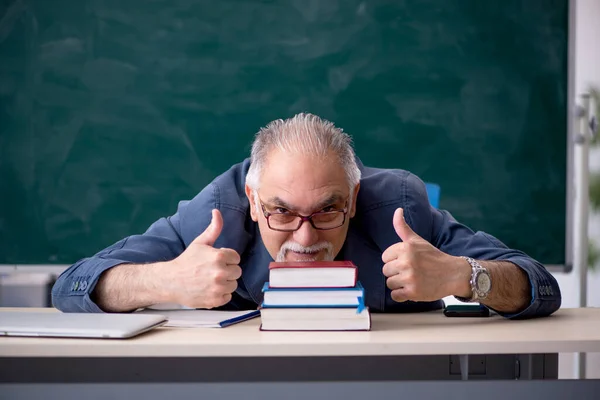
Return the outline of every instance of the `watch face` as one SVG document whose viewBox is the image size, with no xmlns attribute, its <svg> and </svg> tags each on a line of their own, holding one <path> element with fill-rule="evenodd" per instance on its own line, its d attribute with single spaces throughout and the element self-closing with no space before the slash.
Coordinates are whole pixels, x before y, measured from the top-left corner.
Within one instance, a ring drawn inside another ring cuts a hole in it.
<svg viewBox="0 0 600 400">
<path fill-rule="evenodd" d="M 486 294 L 490 291 L 491 287 L 491 281 L 490 277 L 488 273 L 480 273 L 477 275 L 476 284 L 477 290 L 481 292 Z"/>
</svg>

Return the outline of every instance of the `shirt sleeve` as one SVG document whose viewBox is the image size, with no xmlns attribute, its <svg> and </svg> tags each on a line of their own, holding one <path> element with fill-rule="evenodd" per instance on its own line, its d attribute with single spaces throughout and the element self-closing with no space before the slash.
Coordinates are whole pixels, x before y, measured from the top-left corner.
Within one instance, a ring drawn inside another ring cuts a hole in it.
<svg viewBox="0 0 600 400">
<path fill-rule="evenodd" d="M 493 236 L 483 232 L 475 232 L 458 222 L 446 211 L 438 210 L 431 208 L 434 237 L 433 244 L 445 253 L 457 256 L 468 256 L 478 260 L 497 260 L 508 261 L 519 267 L 527 274 L 531 289 L 531 302 L 527 308 L 516 314 L 503 313 L 496 310 L 502 316 L 513 319 L 522 319 L 547 316 L 558 310 L 561 304 L 561 292 L 556 280 L 542 264 L 520 251 L 508 248 L 505 244 Z"/>
<path fill-rule="evenodd" d="M 181 234 L 180 219 L 192 201 L 196 210 L 207 210 L 204 215 L 198 216 L 198 224 L 207 226 L 210 222 L 210 211 L 214 206 L 214 199 L 209 185 L 191 201 L 180 202 L 177 213 L 172 216 L 160 219 L 151 225 L 145 233 L 128 237 L 121 240 L 91 257 L 80 260 L 61 274 L 54 285 L 51 293 L 53 306 L 64 312 L 103 312 L 93 300 L 91 295 L 102 273 L 115 266 L 126 263 L 135 264 L 146 264 L 172 260 L 182 253 L 186 247 Z"/>
<path fill-rule="evenodd" d="M 519 319 L 547 316 L 559 309 L 561 304 L 561 293 L 557 281 L 542 264 L 521 251 L 509 248 L 503 243 L 492 235 L 479 231 L 475 232 L 466 226 L 456 221 L 448 211 L 440 210 L 430 206 L 427 196 L 425 185 L 416 175 L 409 174 L 406 181 L 407 185 L 406 196 L 406 213 L 407 221 L 419 235 L 425 238 L 442 251 L 453 256 L 466 256 L 479 260 L 508 261 L 519 267 L 527 274 L 531 289 L 531 303 L 521 312 L 514 314 L 505 313 L 494 310 L 506 318 Z"/>
</svg>

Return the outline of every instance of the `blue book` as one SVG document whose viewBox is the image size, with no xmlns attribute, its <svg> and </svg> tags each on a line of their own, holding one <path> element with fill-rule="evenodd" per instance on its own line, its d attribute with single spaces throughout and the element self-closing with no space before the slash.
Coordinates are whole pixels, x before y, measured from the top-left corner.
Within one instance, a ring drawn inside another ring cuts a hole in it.
<svg viewBox="0 0 600 400">
<path fill-rule="evenodd" d="M 355 287 L 347 288 L 269 288 L 269 282 L 266 282 L 262 289 L 264 296 L 262 307 L 269 308 L 284 307 L 307 308 L 322 307 L 333 308 L 337 307 L 354 308 L 364 309 L 364 289 L 358 281 Z"/>
</svg>

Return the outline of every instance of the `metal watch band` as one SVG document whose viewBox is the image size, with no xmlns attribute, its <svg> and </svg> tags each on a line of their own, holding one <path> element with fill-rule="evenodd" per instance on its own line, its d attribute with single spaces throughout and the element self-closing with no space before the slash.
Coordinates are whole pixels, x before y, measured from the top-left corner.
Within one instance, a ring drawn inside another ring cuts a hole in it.
<svg viewBox="0 0 600 400">
<path fill-rule="evenodd" d="M 473 258 L 465 256 L 460 257 L 464 259 L 470 264 L 471 268 L 471 277 L 469 282 L 471 287 L 472 294 L 470 298 L 468 298 L 457 296 L 453 296 L 460 301 L 465 302 L 475 302 L 480 299 L 484 298 L 487 296 L 480 297 L 476 289 L 476 282 L 475 280 L 477 276 L 478 271 L 485 271 L 485 268 L 475 260 Z"/>
</svg>

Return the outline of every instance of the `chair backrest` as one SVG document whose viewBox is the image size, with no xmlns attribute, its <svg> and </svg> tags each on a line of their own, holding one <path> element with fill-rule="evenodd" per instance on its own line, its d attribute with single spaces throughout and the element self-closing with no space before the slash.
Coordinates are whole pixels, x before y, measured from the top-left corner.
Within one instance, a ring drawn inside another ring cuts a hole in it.
<svg viewBox="0 0 600 400">
<path fill-rule="evenodd" d="M 428 196 L 431 206 L 435 208 L 439 208 L 440 191 L 441 191 L 440 187 L 438 184 L 432 183 L 427 183 L 428 182 L 425 183 Z"/>
</svg>

